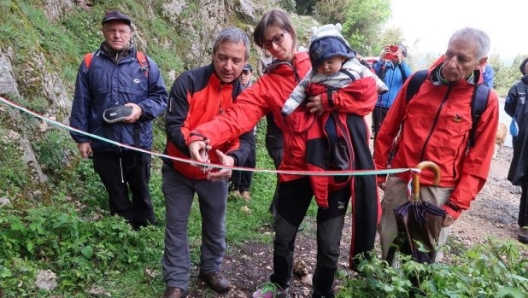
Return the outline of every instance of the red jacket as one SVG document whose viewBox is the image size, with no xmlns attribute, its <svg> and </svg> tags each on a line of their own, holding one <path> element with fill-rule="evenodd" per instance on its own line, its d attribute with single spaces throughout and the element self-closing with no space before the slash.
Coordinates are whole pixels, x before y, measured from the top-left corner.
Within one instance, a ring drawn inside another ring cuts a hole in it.
<svg viewBox="0 0 528 298">
<path fill-rule="evenodd" d="M 374 158 L 377 169 L 386 169 L 389 165 L 389 157 L 394 144 L 394 156 L 390 165 L 393 168 L 412 168 L 422 161 L 431 161 L 439 165 L 441 174 L 440 187 L 454 188 L 448 203 L 443 208 L 456 219 L 462 211 L 469 208 L 470 203 L 485 184 L 491 163 L 499 114 L 497 94 L 492 90 L 489 95 L 488 104 L 477 125 L 474 146 L 468 148 L 468 138 L 472 127 L 471 104 L 474 87 L 474 83 L 463 80 L 447 84 L 441 83 L 437 74 L 443 61 L 442 57 L 429 70 L 428 77 L 414 97 L 407 102 L 406 97 L 408 80 L 402 88 L 387 115 L 376 138 Z M 435 176 L 431 171 L 425 170 L 420 176 L 420 184 L 431 186 Z M 473 77 L 482 82 L 480 71 L 476 70 Z M 405 181 L 410 176 L 406 173 L 399 176 Z M 397 137 L 401 126 L 401 136 Z M 378 178 L 381 182 L 385 178 Z"/>
<path fill-rule="evenodd" d="M 189 160 L 188 141 L 192 130 L 201 124 L 206 123 L 232 106 L 235 98 L 243 89 L 238 79 L 231 83 L 223 83 L 214 72 L 213 65 L 203 67 L 184 72 L 175 81 L 171 90 L 166 116 L 167 147 L 165 151 L 168 155 Z M 216 149 L 228 154 L 234 158 L 235 162 L 245 160 L 250 149 L 246 139 L 250 135 L 244 135 L 244 140 L 239 148 L 238 135 L 227 138 L 214 145 L 209 155 L 212 163 L 220 164 L 216 153 Z M 206 179 L 207 175 L 198 167 L 185 163 L 172 160 L 167 160 L 176 170 L 190 179 Z"/>
<path fill-rule="evenodd" d="M 284 154 L 279 170 L 307 170 L 305 155 L 306 143 L 306 135 L 295 134 L 292 127 L 285 123 L 281 110 L 285 101 L 299 81 L 303 78 L 311 67 L 307 52 L 300 52 L 295 55 L 293 66 L 287 62 L 275 62 L 269 72 L 264 75 L 254 84 L 237 97 L 237 103 L 223 114 L 212 121 L 199 126 L 195 130 L 198 135 L 202 135 L 209 139 L 213 145 L 225 142 L 231 138 L 252 129 L 259 121 L 263 117 L 269 112 L 273 113 L 276 124 L 282 130 L 284 137 Z M 335 92 L 332 96 L 332 102 L 329 102 L 326 93 L 322 97 L 323 105 L 326 110 L 363 115 L 368 114 L 372 109 L 370 102 L 372 96 L 368 94 L 361 96 L 357 94 L 355 89 L 351 90 L 344 88 Z M 302 176 L 279 174 L 279 180 L 286 181 L 298 179 Z M 370 85 L 374 86 L 376 82 L 371 78 L 361 79 L 363 86 Z"/>
<path fill-rule="evenodd" d="M 262 117 L 271 112 L 277 125 L 283 133 L 284 138 L 284 155 L 279 170 L 307 170 L 307 151 L 315 148 L 316 143 L 326 142 L 323 134 L 319 134 L 319 138 L 308 138 L 308 134 L 299 132 L 297 125 L 302 126 L 306 124 L 302 122 L 287 122 L 281 112 L 284 103 L 300 80 L 305 76 L 311 66 L 307 52 L 300 52 L 295 55 L 292 65 L 286 62 L 275 62 L 266 74 L 259 79 L 256 83 L 237 97 L 237 102 L 223 114 L 210 121 L 195 128 L 196 140 L 201 140 L 202 136 L 209 139 L 212 145 L 219 144 L 254 127 Z M 368 128 L 364 121 L 363 116 L 371 112 L 376 101 L 376 90 L 374 78 L 367 77 L 359 80 L 347 87 L 335 91 L 329 100 L 327 93 L 322 94 L 322 102 L 326 112 L 335 111 L 343 116 L 350 134 L 354 136 L 354 149 L 361 149 L 354 153 L 359 168 L 374 167 L 371 154 L 368 148 Z M 352 205 L 354 223 L 351 256 L 367 252 L 374 248 L 377 220 L 379 215 L 375 178 L 371 176 L 355 178 Z M 321 191 L 328 191 L 312 184 L 313 191 L 317 198 L 318 205 L 322 207 L 328 206 L 327 198 L 319 196 Z M 301 178 L 301 176 L 280 174 L 278 178 L 282 181 L 288 181 Z M 313 141 L 314 146 L 306 144 Z M 354 114 L 348 118 L 347 113 Z M 327 153 L 319 151 L 321 155 Z"/>
</svg>

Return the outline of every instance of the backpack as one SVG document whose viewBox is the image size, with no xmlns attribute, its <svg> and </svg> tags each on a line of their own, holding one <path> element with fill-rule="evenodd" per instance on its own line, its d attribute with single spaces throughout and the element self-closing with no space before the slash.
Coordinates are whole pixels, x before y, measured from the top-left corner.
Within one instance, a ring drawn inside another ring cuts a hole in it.
<svg viewBox="0 0 528 298">
<path fill-rule="evenodd" d="M 473 148 L 474 144 L 475 134 L 477 124 L 482 114 L 486 109 L 491 88 L 484 84 L 476 84 L 474 90 L 471 102 L 471 106 L 472 126 L 469 137 L 468 146 Z M 407 87 L 407 94 L 406 99 L 407 103 L 411 100 L 413 96 L 417 93 L 422 84 L 427 78 L 427 70 L 421 70 L 412 75 Z"/>
<path fill-rule="evenodd" d="M 148 65 L 148 61 L 144 53 L 139 51 L 136 51 L 136 59 L 140 65 L 140 70 L 144 73 L 145 77 L 148 77 L 149 69 Z M 94 55 L 93 51 L 84 55 L 84 62 L 87 69 L 89 69 L 91 64 L 92 59 Z"/>
</svg>

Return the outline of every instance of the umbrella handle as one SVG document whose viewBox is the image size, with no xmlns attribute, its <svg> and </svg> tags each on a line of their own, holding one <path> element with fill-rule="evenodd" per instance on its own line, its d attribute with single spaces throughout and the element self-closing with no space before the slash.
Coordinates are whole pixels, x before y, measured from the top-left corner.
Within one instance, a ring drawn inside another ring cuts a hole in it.
<svg viewBox="0 0 528 298">
<path fill-rule="evenodd" d="M 441 176 L 440 175 L 440 170 L 438 165 L 430 161 L 421 161 L 416 167 L 417 169 L 422 170 L 426 168 L 430 168 L 434 173 L 435 174 L 435 178 L 433 182 L 433 185 L 438 185 L 440 181 Z M 419 177 L 419 173 L 413 173 L 412 188 L 413 192 L 412 193 L 412 197 L 413 201 L 419 201 L 420 192 Z"/>
</svg>

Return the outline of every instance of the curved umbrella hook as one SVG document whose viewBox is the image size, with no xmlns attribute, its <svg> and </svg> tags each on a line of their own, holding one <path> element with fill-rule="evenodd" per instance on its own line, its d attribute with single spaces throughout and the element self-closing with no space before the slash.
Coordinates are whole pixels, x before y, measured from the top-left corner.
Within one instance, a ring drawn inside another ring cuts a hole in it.
<svg viewBox="0 0 528 298">
<path fill-rule="evenodd" d="M 422 170 L 426 168 L 430 168 L 434 173 L 435 174 L 435 178 L 433 182 L 434 185 L 438 185 L 441 179 L 439 166 L 433 162 L 429 161 L 421 161 L 416 167 L 417 169 Z M 413 173 L 412 186 L 412 198 L 414 202 L 420 201 L 420 191 L 419 174 L 421 173 Z"/>
</svg>

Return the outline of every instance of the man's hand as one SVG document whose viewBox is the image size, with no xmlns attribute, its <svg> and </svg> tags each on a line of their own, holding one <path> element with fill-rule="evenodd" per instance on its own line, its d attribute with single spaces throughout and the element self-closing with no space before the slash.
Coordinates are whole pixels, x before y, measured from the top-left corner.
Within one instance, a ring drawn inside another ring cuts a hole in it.
<svg viewBox="0 0 528 298">
<path fill-rule="evenodd" d="M 306 105 L 307 109 L 312 113 L 318 113 L 320 116 L 324 111 L 321 99 L 321 95 L 316 95 L 318 96 L 312 96 L 308 97 L 308 102 Z"/>
<path fill-rule="evenodd" d="M 447 227 L 451 225 L 455 222 L 455 220 L 451 215 L 447 214 L 444 220 L 442 225 L 444 226 L 442 227 Z"/>
<path fill-rule="evenodd" d="M 214 181 L 218 181 L 228 179 L 230 178 L 232 173 L 232 169 L 221 169 L 217 172 L 209 172 L 207 178 L 209 180 Z M 225 166 L 231 167 L 234 166 L 234 158 L 225 154 L 219 150 L 216 150 L 216 154 L 218 155 L 220 159 L 220 163 Z"/>
<path fill-rule="evenodd" d="M 209 144 L 209 140 L 204 140 L 206 141 L 195 141 L 189 144 L 189 149 L 191 160 L 197 161 L 198 162 L 207 163 L 210 161 L 207 152 L 212 148 Z"/>
<path fill-rule="evenodd" d="M 132 114 L 123 120 L 122 122 L 127 123 L 134 123 L 140 118 L 143 113 L 143 112 L 142 108 L 138 105 L 134 103 L 128 103 L 124 105 L 132 107 Z"/>
<path fill-rule="evenodd" d="M 92 150 L 91 146 L 89 142 L 86 142 L 82 143 L 77 143 L 78 149 L 82 158 L 87 158 L 91 157 L 93 153 Z"/>
</svg>

